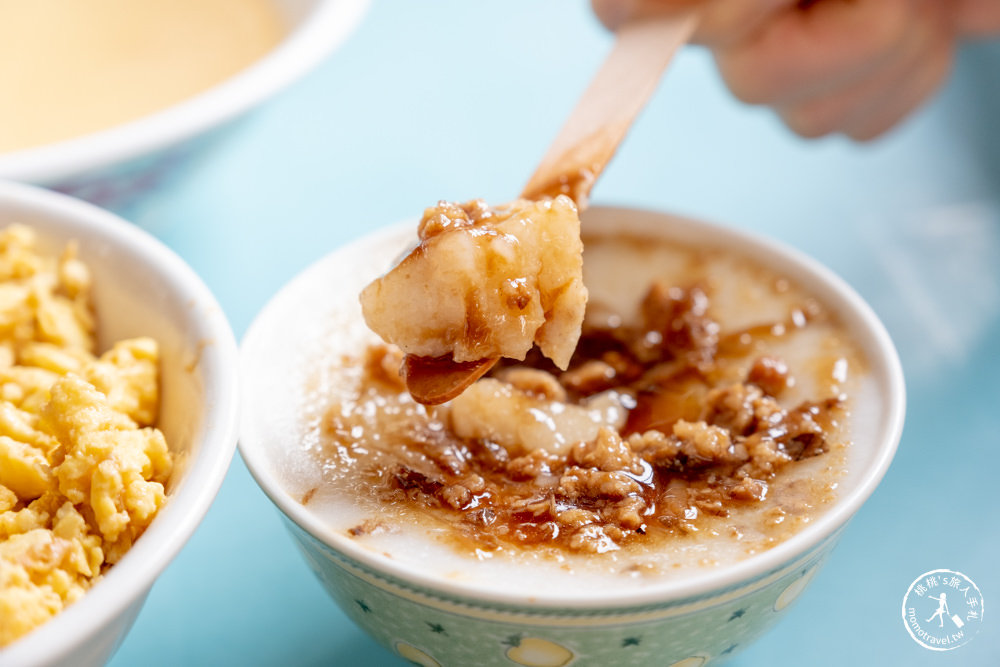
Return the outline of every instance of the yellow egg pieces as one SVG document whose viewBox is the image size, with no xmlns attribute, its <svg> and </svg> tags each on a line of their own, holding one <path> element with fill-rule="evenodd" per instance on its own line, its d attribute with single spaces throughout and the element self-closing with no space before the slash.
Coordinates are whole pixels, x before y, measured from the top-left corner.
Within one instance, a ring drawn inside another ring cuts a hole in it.
<svg viewBox="0 0 1000 667">
<path fill-rule="evenodd" d="M 30 631 L 82 596 L 145 530 L 163 504 L 173 461 L 162 433 L 154 427 L 159 409 L 158 346 L 150 337 L 121 341 L 99 357 L 95 356 L 95 321 L 90 300 L 91 275 L 71 244 L 57 259 L 37 253 L 34 230 L 20 224 L 0 230 L 0 648 Z"/>
</svg>

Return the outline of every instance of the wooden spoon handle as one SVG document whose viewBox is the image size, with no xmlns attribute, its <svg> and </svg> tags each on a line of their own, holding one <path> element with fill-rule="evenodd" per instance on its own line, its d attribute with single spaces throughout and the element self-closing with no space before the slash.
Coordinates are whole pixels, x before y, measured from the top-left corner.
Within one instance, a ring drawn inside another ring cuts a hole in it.
<svg viewBox="0 0 1000 667">
<path fill-rule="evenodd" d="M 689 39 L 697 24 L 697 14 L 692 10 L 661 18 L 647 18 L 625 25 L 618 30 L 614 47 L 525 187 L 522 196 L 531 199 L 559 194 L 569 194 L 581 209 L 586 207 L 588 195 L 594 182 L 611 158 L 633 122 L 655 89 L 665 69 L 678 49 Z"/>
<path fill-rule="evenodd" d="M 615 46 L 526 186 L 522 196 L 529 199 L 566 194 L 570 195 L 581 209 L 585 208 L 592 185 L 613 155 L 632 123 L 654 90 L 665 69 L 680 46 L 688 40 L 696 25 L 696 13 L 690 11 L 663 18 L 647 19 L 623 26 L 618 32 Z M 403 375 L 410 394 L 420 403 L 435 405 L 450 400 L 458 395 L 493 366 L 498 359 L 483 359 L 462 364 L 455 363 L 450 356 L 432 359 L 407 355 L 404 362 Z"/>
</svg>

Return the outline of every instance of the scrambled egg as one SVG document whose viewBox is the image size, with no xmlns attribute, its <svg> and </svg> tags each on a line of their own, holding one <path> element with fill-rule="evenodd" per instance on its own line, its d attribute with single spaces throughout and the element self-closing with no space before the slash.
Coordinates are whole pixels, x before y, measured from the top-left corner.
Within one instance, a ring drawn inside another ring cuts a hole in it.
<svg viewBox="0 0 1000 667">
<path fill-rule="evenodd" d="M 40 256 L 35 249 L 35 232 L 26 226 L 13 225 L 0 232 L 0 648 L 37 627 L 82 596 L 145 530 L 164 502 L 172 460 L 162 433 L 154 427 L 159 407 L 157 343 L 148 337 L 121 341 L 100 357 L 94 356 L 95 325 L 90 298 L 90 274 L 71 244 L 58 258 Z"/>
</svg>

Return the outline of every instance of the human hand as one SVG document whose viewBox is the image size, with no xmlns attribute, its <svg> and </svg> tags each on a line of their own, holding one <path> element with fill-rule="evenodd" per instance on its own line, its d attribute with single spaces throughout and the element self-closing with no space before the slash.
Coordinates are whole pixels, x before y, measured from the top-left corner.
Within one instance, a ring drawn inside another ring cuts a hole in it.
<svg viewBox="0 0 1000 667">
<path fill-rule="evenodd" d="M 693 41 L 711 49 L 723 79 L 734 94 L 745 103 L 771 105 L 791 129 L 804 137 L 816 137 L 839 132 L 861 141 L 870 140 L 888 131 L 934 94 L 948 75 L 957 43 L 965 39 L 1000 34 L 1000 0 L 591 0 L 594 12 L 611 30 L 629 20 L 695 7 L 701 18 Z"/>
</svg>

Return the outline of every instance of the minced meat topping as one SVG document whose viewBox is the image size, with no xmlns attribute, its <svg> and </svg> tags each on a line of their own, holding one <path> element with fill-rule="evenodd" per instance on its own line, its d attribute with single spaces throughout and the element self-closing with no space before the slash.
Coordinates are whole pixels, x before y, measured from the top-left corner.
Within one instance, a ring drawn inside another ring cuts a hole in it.
<svg viewBox="0 0 1000 667">
<path fill-rule="evenodd" d="M 325 450 L 350 464 L 378 503 L 402 507 L 449 522 L 457 539 L 481 550 L 540 545 L 575 552 L 608 552 L 639 542 L 697 531 L 701 521 L 762 503 L 774 478 L 798 461 L 824 454 L 839 437 L 846 397 L 841 394 L 788 404 L 783 398 L 797 381 L 782 358 L 768 352 L 762 342 L 790 337 L 827 316 L 812 300 L 788 319 L 727 333 L 710 315 L 711 289 L 701 284 L 680 287 L 655 282 L 642 300 L 638 324 L 596 325 L 588 322 L 567 370 L 561 370 L 534 349 L 523 362 L 505 361 L 454 401 L 437 407 L 415 405 L 397 375 L 402 354 L 392 346 L 378 345 L 366 351 L 357 399 L 334 406 L 323 422 Z"/>
</svg>

